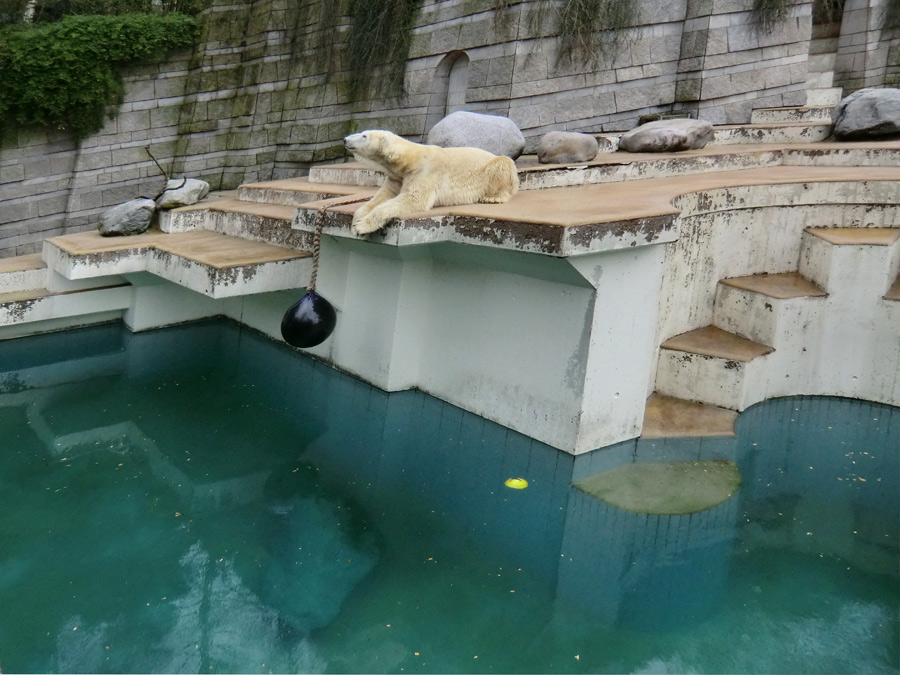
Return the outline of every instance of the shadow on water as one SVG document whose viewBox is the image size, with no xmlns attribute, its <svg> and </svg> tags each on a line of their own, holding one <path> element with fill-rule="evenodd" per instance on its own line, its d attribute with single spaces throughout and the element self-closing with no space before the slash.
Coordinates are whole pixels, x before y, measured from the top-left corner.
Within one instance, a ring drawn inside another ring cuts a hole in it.
<svg viewBox="0 0 900 675">
<path fill-rule="evenodd" d="M 575 458 L 417 391 L 386 394 L 227 322 L 210 322 L 135 335 L 114 324 L 0 344 L 0 542 L 0 667 L 6 672 L 896 672 L 898 668 L 898 558 L 900 414 L 896 408 L 830 398 L 787 398 L 760 404 L 741 414 L 735 439 L 634 440 Z M 740 468 L 743 486 L 733 498 L 711 509 L 683 516 L 645 515 L 618 509 L 572 488 L 572 481 L 622 463 L 731 458 Z M 529 480 L 524 491 L 503 486 L 510 476 Z"/>
</svg>

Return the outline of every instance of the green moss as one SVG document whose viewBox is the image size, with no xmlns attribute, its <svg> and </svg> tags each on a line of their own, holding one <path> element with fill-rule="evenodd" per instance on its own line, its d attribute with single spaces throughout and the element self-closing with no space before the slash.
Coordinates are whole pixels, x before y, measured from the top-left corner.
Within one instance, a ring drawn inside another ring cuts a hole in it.
<svg viewBox="0 0 900 675">
<path fill-rule="evenodd" d="M 198 27 L 196 20 L 184 15 L 132 15 L 116 16 L 70 16 L 55 24 L 7 26 L 0 33 L 0 123 L 27 126 L 48 126 L 69 130 L 79 139 L 101 128 L 108 107 L 120 103 L 124 89 L 117 68 L 135 62 L 161 58 L 166 52 L 192 46 Z"/>
</svg>

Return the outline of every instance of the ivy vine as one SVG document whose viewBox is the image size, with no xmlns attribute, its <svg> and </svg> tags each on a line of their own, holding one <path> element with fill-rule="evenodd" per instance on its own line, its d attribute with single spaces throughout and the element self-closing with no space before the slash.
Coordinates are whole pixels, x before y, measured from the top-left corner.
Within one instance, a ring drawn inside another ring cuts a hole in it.
<svg viewBox="0 0 900 675">
<path fill-rule="evenodd" d="M 560 57 L 595 65 L 605 62 L 609 62 L 620 52 L 626 36 L 625 29 L 640 23 L 640 13 L 636 0 L 565 0 L 559 11 Z"/>
<path fill-rule="evenodd" d="M 67 16 L 57 23 L 43 24 L 21 24 L 4 27 L 0 34 L 0 125 L 49 126 L 70 130 L 76 138 L 81 138 L 101 128 L 108 106 L 120 103 L 124 89 L 116 68 L 131 63 L 162 57 L 165 53 L 193 45 L 199 24 L 194 18 L 178 14 L 161 15 L 127 14 L 118 16 Z"/>
<path fill-rule="evenodd" d="M 795 0 L 755 0 L 751 9 L 751 16 L 753 21 L 760 30 L 767 32 L 771 31 L 775 26 L 783 21 L 787 16 L 791 8 L 795 4 Z"/>
<path fill-rule="evenodd" d="M 412 32 L 423 0 L 354 0 L 351 6 L 351 25 L 348 43 L 348 65 L 351 75 L 350 88 L 352 100 L 359 100 L 367 95 L 380 96 L 397 96 L 403 94 L 405 69 L 412 41 Z"/>
</svg>

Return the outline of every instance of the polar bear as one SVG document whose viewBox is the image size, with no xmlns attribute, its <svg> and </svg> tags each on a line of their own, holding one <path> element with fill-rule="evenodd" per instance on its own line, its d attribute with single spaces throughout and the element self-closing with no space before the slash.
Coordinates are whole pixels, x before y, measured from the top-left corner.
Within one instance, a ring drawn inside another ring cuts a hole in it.
<svg viewBox="0 0 900 675">
<path fill-rule="evenodd" d="M 509 157 L 494 155 L 484 150 L 468 147 L 443 148 L 438 146 L 414 143 L 385 130 L 369 130 L 347 136 L 343 142 L 358 161 L 366 166 L 386 173 L 386 179 L 375 195 L 355 212 L 353 219 L 353 230 L 358 234 L 368 234 L 381 229 L 389 220 L 437 207 L 479 203 L 502 203 L 507 201 L 518 191 L 518 178 L 515 163 Z"/>
</svg>

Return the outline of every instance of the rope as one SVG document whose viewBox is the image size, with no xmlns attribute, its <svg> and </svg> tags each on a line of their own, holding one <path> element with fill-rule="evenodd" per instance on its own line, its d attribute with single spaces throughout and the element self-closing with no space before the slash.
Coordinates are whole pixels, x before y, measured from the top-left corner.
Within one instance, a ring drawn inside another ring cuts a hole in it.
<svg viewBox="0 0 900 675">
<path fill-rule="evenodd" d="M 308 292 L 315 291 L 318 272 L 321 246 L 321 237 L 324 225 L 326 209 L 370 200 L 371 196 L 367 196 L 361 198 L 357 197 L 347 200 L 328 204 L 321 207 L 317 210 L 315 225 L 313 247 L 313 265 L 307 289 Z"/>
<path fill-rule="evenodd" d="M 307 292 L 315 291 L 319 264 L 321 245 L 321 235 L 323 230 L 325 217 L 325 206 L 317 212 L 315 227 L 313 247 L 313 264 L 309 282 L 307 286 Z"/>
</svg>

